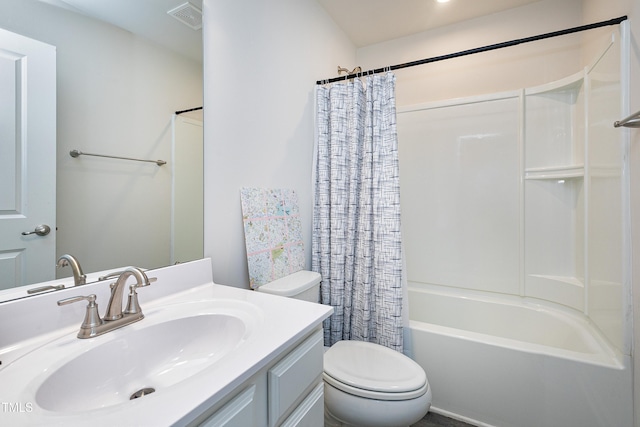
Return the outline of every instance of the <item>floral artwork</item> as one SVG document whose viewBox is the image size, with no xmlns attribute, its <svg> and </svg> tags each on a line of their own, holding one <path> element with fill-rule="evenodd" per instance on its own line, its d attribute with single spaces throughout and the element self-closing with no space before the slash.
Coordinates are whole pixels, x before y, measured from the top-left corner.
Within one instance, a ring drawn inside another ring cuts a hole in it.
<svg viewBox="0 0 640 427">
<path fill-rule="evenodd" d="M 241 188 L 241 195 L 243 220 L 250 284 L 251 288 L 256 288 L 264 284 L 293 273 L 303 269 L 305 259 L 300 216 L 296 192 L 288 189 Z"/>
</svg>

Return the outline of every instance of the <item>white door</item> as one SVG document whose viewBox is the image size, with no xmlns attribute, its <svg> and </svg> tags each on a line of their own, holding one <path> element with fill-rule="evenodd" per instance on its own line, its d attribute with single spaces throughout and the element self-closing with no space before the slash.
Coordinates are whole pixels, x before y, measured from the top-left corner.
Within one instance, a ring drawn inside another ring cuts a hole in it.
<svg viewBox="0 0 640 427">
<path fill-rule="evenodd" d="M 55 278 L 56 120 L 56 47 L 0 29 L 0 290 Z M 21 233 L 35 231 L 37 227 L 45 230 L 48 226 L 51 232 L 25 235 Z"/>
</svg>

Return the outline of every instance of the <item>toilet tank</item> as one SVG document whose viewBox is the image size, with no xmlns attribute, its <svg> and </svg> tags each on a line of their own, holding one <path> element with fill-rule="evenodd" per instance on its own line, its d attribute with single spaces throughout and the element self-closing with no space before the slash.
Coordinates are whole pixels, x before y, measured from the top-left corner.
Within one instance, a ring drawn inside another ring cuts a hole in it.
<svg viewBox="0 0 640 427">
<path fill-rule="evenodd" d="M 257 291 L 307 301 L 319 303 L 319 289 L 321 278 L 320 274 L 316 272 L 302 270 L 268 283 L 261 286 L 256 289 Z"/>
</svg>

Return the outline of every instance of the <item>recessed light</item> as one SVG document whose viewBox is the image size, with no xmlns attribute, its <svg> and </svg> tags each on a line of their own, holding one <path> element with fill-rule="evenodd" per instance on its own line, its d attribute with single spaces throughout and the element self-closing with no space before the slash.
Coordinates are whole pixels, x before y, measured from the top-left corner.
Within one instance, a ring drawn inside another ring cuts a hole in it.
<svg viewBox="0 0 640 427">
<path fill-rule="evenodd" d="M 449 2 L 449 0 L 437 0 L 438 3 L 445 3 Z"/>
</svg>

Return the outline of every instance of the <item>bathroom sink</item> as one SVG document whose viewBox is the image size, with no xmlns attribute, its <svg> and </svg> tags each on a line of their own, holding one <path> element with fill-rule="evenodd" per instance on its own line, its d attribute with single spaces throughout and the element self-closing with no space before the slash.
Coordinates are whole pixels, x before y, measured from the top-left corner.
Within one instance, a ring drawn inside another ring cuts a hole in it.
<svg viewBox="0 0 640 427">
<path fill-rule="evenodd" d="M 133 399 L 141 398 L 148 399 L 163 393 L 170 393 L 173 386 L 188 379 L 228 357 L 254 334 L 261 323 L 261 311 L 253 305 L 242 301 L 226 300 L 212 300 L 177 304 L 151 310 L 144 319 L 136 323 L 95 338 L 81 340 L 69 335 L 52 342 L 18 360 L 6 368 L 4 374 L 15 374 L 24 379 L 21 373 L 32 372 L 28 389 L 32 389 L 35 405 L 43 410 L 59 413 L 70 413 L 88 411 L 129 403 Z"/>
</svg>

